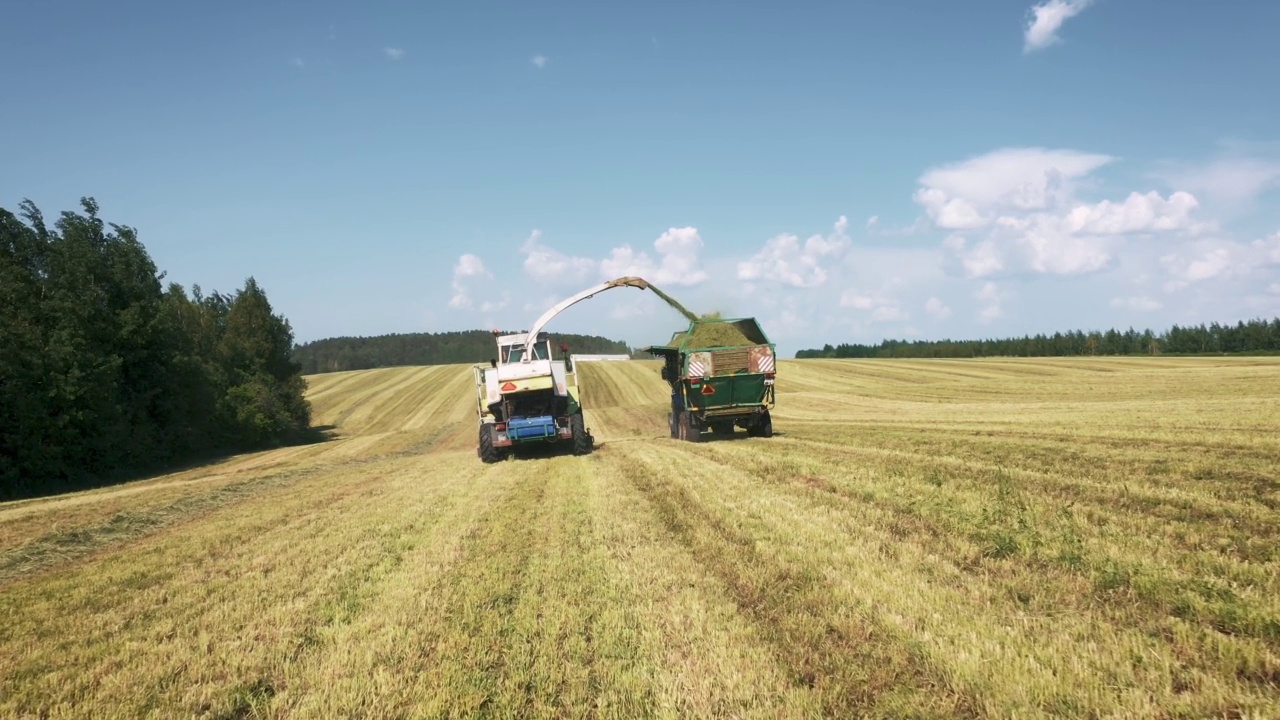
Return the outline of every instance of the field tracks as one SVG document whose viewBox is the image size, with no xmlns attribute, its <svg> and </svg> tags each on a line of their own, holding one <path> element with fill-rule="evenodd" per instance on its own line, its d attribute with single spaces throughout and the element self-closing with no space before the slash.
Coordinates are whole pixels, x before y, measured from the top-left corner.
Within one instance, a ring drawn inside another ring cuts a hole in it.
<svg viewBox="0 0 1280 720">
<path fill-rule="evenodd" d="M 0 716 L 94 717 L 575 716 L 636 717 L 1277 717 L 1280 707 L 1280 362 L 1267 359 L 1098 359 L 966 361 L 791 361 L 780 363 L 775 438 L 734 437 L 695 444 L 669 439 L 667 389 L 654 362 L 581 363 L 583 398 L 598 450 L 583 457 L 542 455 L 485 466 L 476 459 L 470 372 L 467 367 L 395 368 L 309 377 L 315 424 L 328 428 L 329 441 L 250 454 L 135 484 L 0 506 L 0 653 Z"/>
</svg>

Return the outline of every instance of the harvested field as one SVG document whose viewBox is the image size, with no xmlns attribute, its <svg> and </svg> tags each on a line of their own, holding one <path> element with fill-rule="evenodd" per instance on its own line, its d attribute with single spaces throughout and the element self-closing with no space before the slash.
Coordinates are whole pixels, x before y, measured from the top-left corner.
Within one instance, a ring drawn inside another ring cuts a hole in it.
<svg viewBox="0 0 1280 720">
<path fill-rule="evenodd" d="M 582 363 L 584 405 L 599 446 L 594 454 L 482 464 L 475 456 L 470 371 L 464 367 L 400 368 L 310 377 L 316 424 L 335 426 L 329 442 L 235 457 L 209 466 L 116 487 L 0 507 L 0 717 L 813 717 L 1278 717 L 1280 701 L 1280 361 L 1264 358 L 963 360 L 959 361 L 781 361 L 773 439 L 734 437 L 687 444 L 667 438 L 667 395 L 655 362 Z"/>
</svg>

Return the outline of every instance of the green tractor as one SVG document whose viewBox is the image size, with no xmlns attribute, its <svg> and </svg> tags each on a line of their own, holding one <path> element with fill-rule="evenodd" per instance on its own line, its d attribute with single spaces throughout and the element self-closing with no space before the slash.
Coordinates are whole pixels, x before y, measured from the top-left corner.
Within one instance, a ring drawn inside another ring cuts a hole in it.
<svg viewBox="0 0 1280 720">
<path fill-rule="evenodd" d="M 685 331 L 676 333 L 666 345 L 647 347 L 645 351 L 664 360 L 660 375 L 671 386 L 671 408 L 669 419 L 671 437 L 698 443 L 706 429 L 717 435 L 732 435 L 736 427 L 745 429 L 750 436 L 769 438 L 773 433 L 770 409 L 775 406 L 776 349 L 754 318 L 693 320 Z"/>
</svg>

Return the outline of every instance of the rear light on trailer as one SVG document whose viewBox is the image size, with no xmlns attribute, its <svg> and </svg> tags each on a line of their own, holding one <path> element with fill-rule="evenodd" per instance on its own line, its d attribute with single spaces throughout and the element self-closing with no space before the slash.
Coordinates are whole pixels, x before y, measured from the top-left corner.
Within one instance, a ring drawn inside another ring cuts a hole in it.
<svg viewBox="0 0 1280 720">
<path fill-rule="evenodd" d="M 768 379 L 774 379 L 776 375 L 776 373 L 772 372 L 769 372 L 765 373 L 765 378 Z"/>
<path fill-rule="evenodd" d="M 507 382 L 502 385 L 500 389 L 504 392 L 510 392 L 516 390 L 517 386 L 511 382 Z"/>
</svg>

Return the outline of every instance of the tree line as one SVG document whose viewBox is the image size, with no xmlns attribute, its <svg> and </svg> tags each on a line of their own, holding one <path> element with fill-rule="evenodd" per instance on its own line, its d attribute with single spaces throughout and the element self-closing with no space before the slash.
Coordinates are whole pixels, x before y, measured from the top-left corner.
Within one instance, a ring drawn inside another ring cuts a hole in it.
<svg viewBox="0 0 1280 720">
<path fill-rule="evenodd" d="M 267 447 L 307 437 L 310 413 L 299 365 L 292 359 L 293 333 L 288 321 L 273 310 L 264 290 L 251 276 L 235 294 L 205 293 L 195 284 L 190 294 L 176 282 L 167 285 L 132 227 L 103 223 L 93 198 L 81 198 L 81 212 L 63 212 L 51 229 L 33 202 L 23 200 L 17 213 L 0 209 L 0 498 L 38 495 L 119 480 L 132 475 L 218 454 Z"/>
<path fill-rule="evenodd" d="M 471 330 L 434 333 L 391 334 L 369 337 L 337 337 L 318 340 L 295 346 L 293 356 L 305 374 L 309 374 L 410 365 L 426 365 L 484 363 L 496 355 L 496 346 L 493 331 Z M 547 333 L 554 349 L 565 343 L 572 353 L 595 354 L 632 354 L 626 343 L 595 336 Z M 521 331 L 499 331 L 504 335 Z"/>
<path fill-rule="evenodd" d="M 1262 354 L 1280 352 L 1280 317 L 1272 320 L 1256 319 L 1238 322 L 1234 325 L 1214 323 L 1189 326 L 1174 325 L 1163 332 L 1125 330 L 1055 332 L 1051 335 L 1040 334 L 1007 339 L 915 341 L 889 339 L 873 345 L 844 343 L 834 346 L 827 344 L 822 349 L 805 349 L 797 352 L 796 358 L 965 358 L 1003 356 L 1037 357 L 1049 356 L 1257 353 Z"/>
</svg>

